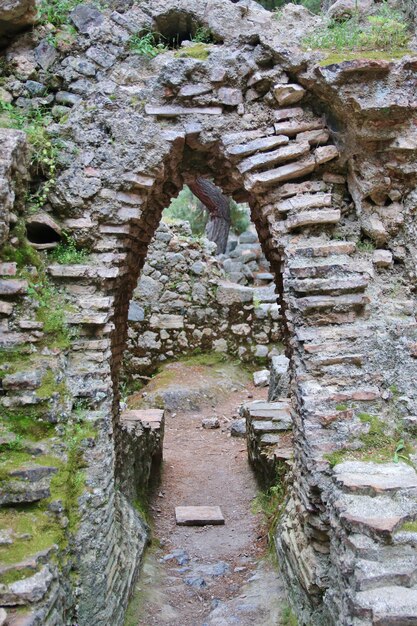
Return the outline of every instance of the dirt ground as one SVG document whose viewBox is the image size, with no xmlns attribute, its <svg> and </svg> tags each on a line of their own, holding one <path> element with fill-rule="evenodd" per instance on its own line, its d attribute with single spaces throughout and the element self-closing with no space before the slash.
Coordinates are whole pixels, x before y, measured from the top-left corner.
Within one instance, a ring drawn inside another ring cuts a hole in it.
<svg viewBox="0 0 417 626">
<path fill-rule="evenodd" d="M 279 574 L 267 556 L 266 535 L 262 515 L 252 513 L 253 500 L 257 493 L 257 484 L 247 461 L 246 440 L 229 436 L 229 428 L 241 403 L 255 399 L 266 399 L 267 389 L 256 389 L 252 383 L 243 378 L 243 382 L 231 381 L 228 391 L 217 394 L 215 400 L 205 399 L 198 410 L 166 413 L 163 468 L 160 484 L 153 495 L 150 508 L 153 524 L 153 544 L 147 553 L 134 598 L 129 608 L 126 626 L 219 626 L 238 625 L 276 626 L 282 622 L 280 616 L 286 602 Z M 220 505 L 225 519 L 225 526 L 184 527 L 175 525 L 174 507 L 182 505 Z M 202 429 L 202 420 L 207 417 L 218 417 L 221 427 L 214 430 Z M 178 368 L 178 385 L 185 387 L 184 373 Z M 218 369 L 223 386 L 224 377 Z"/>
</svg>

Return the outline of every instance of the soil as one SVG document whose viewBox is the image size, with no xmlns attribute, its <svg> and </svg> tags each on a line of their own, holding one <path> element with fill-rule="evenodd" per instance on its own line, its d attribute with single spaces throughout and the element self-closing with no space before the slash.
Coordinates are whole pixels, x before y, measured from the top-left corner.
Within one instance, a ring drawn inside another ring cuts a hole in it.
<svg viewBox="0 0 417 626">
<path fill-rule="evenodd" d="M 237 409 L 243 402 L 258 399 L 266 399 L 266 389 L 255 388 L 247 376 L 242 376 L 238 387 L 231 377 L 227 392 L 224 388 L 225 371 L 216 367 L 217 379 L 211 371 L 212 392 L 218 380 L 223 392 L 210 394 L 217 399 L 201 399 L 199 409 L 166 413 L 164 448 L 164 459 L 160 483 L 151 499 L 150 508 L 153 530 L 153 543 L 146 555 L 134 597 L 129 608 L 126 626 L 226 626 L 234 624 L 264 626 L 276 626 L 282 623 L 281 612 L 288 610 L 282 582 L 267 545 L 267 531 L 262 514 L 253 514 L 253 501 L 258 491 L 256 480 L 248 463 L 245 439 L 231 437 L 229 431 L 233 419 L 238 417 Z M 183 527 L 175 524 L 174 507 L 188 505 L 219 505 L 225 518 L 224 526 Z M 190 371 L 176 366 L 176 382 L 183 392 L 189 380 Z M 202 419 L 217 416 L 222 427 L 212 430 L 202 429 Z"/>
</svg>

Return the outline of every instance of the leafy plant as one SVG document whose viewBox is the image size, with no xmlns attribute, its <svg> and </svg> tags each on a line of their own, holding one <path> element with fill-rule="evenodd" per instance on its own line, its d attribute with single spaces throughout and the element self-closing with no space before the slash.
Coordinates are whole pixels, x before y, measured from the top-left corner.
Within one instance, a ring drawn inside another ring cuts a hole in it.
<svg viewBox="0 0 417 626">
<path fill-rule="evenodd" d="M 30 211 L 35 212 L 44 205 L 50 192 L 54 188 L 56 181 L 57 158 L 59 153 L 59 144 L 51 140 L 48 134 L 48 126 L 53 121 L 50 113 L 44 107 L 32 107 L 28 109 L 21 109 L 9 103 L 0 101 L 0 127 L 13 128 L 24 131 L 31 147 L 31 163 L 35 176 L 46 178 L 45 182 L 33 193 L 28 193 L 26 199 Z"/>
<path fill-rule="evenodd" d="M 402 452 L 406 452 L 406 446 L 404 440 L 405 439 L 400 439 L 397 445 L 394 453 L 393 460 L 396 463 L 398 463 L 400 459 L 405 460 L 408 464 L 409 460 L 409 456 L 405 454 L 401 454 Z"/>
<path fill-rule="evenodd" d="M 167 47 L 162 43 L 157 40 L 162 36 L 157 33 L 147 32 L 144 34 L 134 34 L 130 39 L 129 45 L 132 52 L 136 54 L 150 58 L 154 58 L 159 54 L 166 51 Z"/>
<path fill-rule="evenodd" d="M 408 26 L 403 14 L 390 8 L 385 1 L 375 15 L 368 16 L 364 24 L 360 19 L 359 13 L 355 12 L 352 17 L 342 22 L 334 20 L 330 20 L 304 40 L 304 44 L 313 48 L 329 50 L 351 50 L 365 51 L 405 49 L 409 39 Z"/>
<path fill-rule="evenodd" d="M 274 535 L 282 510 L 285 498 L 286 492 L 284 481 L 287 467 L 283 464 L 279 464 L 276 471 L 276 478 L 273 485 L 265 490 L 259 492 L 252 504 L 252 513 L 263 513 L 267 527 L 268 539 L 269 546 L 274 546 Z"/>
<path fill-rule="evenodd" d="M 82 0 L 41 0 L 38 6 L 38 20 L 44 24 L 48 23 L 58 27 L 68 24 L 70 12 L 75 9 L 78 5 L 82 3 Z"/>
<path fill-rule="evenodd" d="M 88 258 L 88 253 L 84 250 L 78 249 L 74 238 L 63 232 L 63 241 L 59 243 L 57 247 L 53 249 L 49 256 L 50 260 L 59 264 L 71 265 L 72 264 L 82 264 L 86 262 Z"/>
<path fill-rule="evenodd" d="M 43 329 L 53 340 L 54 345 L 63 349 L 69 346 L 71 339 L 71 332 L 66 321 L 66 313 L 64 303 L 61 295 L 57 289 L 52 285 L 47 277 L 44 273 L 40 273 L 35 280 L 29 276 L 28 294 L 37 302 L 38 306 L 36 313 L 37 320 L 43 322 Z"/>
<path fill-rule="evenodd" d="M 214 42 L 213 35 L 210 29 L 205 27 L 198 27 L 191 39 L 192 42 L 199 43 L 210 43 Z"/>
</svg>

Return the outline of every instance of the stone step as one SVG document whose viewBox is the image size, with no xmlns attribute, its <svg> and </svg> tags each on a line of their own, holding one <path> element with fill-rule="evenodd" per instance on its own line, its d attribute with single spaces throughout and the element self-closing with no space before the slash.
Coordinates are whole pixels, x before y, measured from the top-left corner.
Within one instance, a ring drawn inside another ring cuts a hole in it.
<svg viewBox="0 0 417 626">
<path fill-rule="evenodd" d="M 292 137 L 300 133 L 308 131 L 317 130 L 321 130 L 325 128 L 323 122 L 319 120 L 305 121 L 292 120 L 288 121 L 279 122 L 274 124 L 275 133 L 285 135 Z"/>
<path fill-rule="evenodd" d="M 287 431 L 292 427 L 288 425 L 288 422 L 281 421 L 263 420 L 252 421 L 250 427 L 253 431 L 255 435 L 266 433 L 277 433 L 281 431 Z"/>
<path fill-rule="evenodd" d="M 356 263 L 346 255 L 336 255 L 332 257 L 330 262 L 327 258 L 315 259 L 307 263 L 302 259 L 296 259 L 296 261 L 288 264 L 287 268 L 289 276 L 296 279 L 307 279 L 328 278 L 329 276 L 342 277 L 344 276 L 361 278 L 364 275 L 372 278 L 374 274 L 371 264 L 361 263 Z"/>
<path fill-rule="evenodd" d="M 385 541 L 391 541 L 391 537 L 394 531 L 416 514 L 415 498 L 400 498 L 394 499 L 385 495 L 376 496 L 343 494 L 334 504 L 335 513 L 348 532 L 359 532 L 376 539 L 381 539 Z"/>
<path fill-rule="evenodd" d="M 344 340 L 355 340 L 370 336 L 378 331 L 378 326 L 374 323 L 363 322 L 359 324 L 351 324 L 339 327 L 330 326 L 326 326 L 315 328 L 299 328 L 295 330 L 296 338 L 302 343 L 306 343 L 312 341 L 316 343 L 320 340 L 326 341 L 329 340 L 333 341 Z"/>
<path fill-rule="evenodd" d="M 320 293 L 339 295 L 343 293 L 351 293 L 365 290 L 369 282 L 368 278 L 365 276 L 360 276 L 358 277 L 336 278 L 325 278 L 305 279 L 301 280 L 299 279 L 289 280 L 286 284 L 296 292 L 303 294 L 322 294 Z"/>
<path fill-rule="evenodd" d="M 285 181 L 303 177 L 313 172 L 316 166 L 316 162 L 314 156 L 310 155 L 302 160 L 296 161 L 280 167 L 255 174 L 249 174 L 245 181 L 245 185 L 249 191 L 254 191 L 261 190 L 265 187 Z"/>
<path fill-rule="evenodd" d="M 356 249 L 356 245 L 354 242 L 344 241 L 328 241 L 324 242 L 312 243 L 311 244 L 293 248 L 289 248 L 288 252 L 298 256 L 314 258 L 319 257 L 327 257 L 340 254 L 347 255 L 351 255 L 355 253 Z"/>
<path fill-rule="evenodd" d="M 357 616 L 372 620 L 370 623 L 380 626 L 411 626 L 416 624 L 417 606 L 417 587 L 408 588 L 397 585 L 392 585 L 359 592 L 354 596 L 354 611 Z"/>
<path fill-rule="evenodd" d="M 316 225 L 331 224 L 335 224 L 339 222 L 341 218 L 341 213 L 339 209 L 323 210 L 309 211 L 302 212 L 289 216 L 285 223 L 285 227 L 290 231 L 300 227 Z"/>
<path fill-rule="evenodd" d="M 281 213 L 295 212 L 313 208 L 321 208 L 330 207 L 332 204 L 332 193 L 305 193 L 299 195 L 293 196 L 276 204 L 275 206 L 275 210 Z"/>
<path fill-rule="evenodd" d="M 334 469 L 334 479 L 339 486 L 347 493 L 357 493 L 371 495 L 395 493 L 402 489 L 409 494 L 413 494 L 417 495 L 417 473 L 414 468 L 402 462 L 396 463 L 387 463 L 381 464 L 369 462 L 350 461 L 336 465 Z"/>
<path fill-rule="evenodd" d="M 56 467 L 51 467 L 36 465 L 28 465 L 9 472 L 9 478 L 2 481 L 0 496 L 0 505 L 21 504 L 36 502 L 43 499 L 50 497 L 50 483 L 53 475 L 58 471 Z"/>
<path fill-rule="evenodd" d="M 256 169 L 268 168 L 270 166 L 294 160 L 307 155 L 310 151 L 310 146 L 308 142 L 297 143 L 293 142 L 288 145 L 273 151 L 256 154 L 241 161 L 237 167 L 242 174 Z"/>
<path fill-rule="evenodd" d="M 417 584 L 417 554 L 411 555 L 401 555 L 396 558 L 392 558 L 387 559 L 385 554 L 381 553 L 381 560 L 376 561 L 360 559 L 356 562 L 354 577 L 357 591 L 363 591 L 388 586 L 399 586 L 410 587 Z"/>
<path fill-rule="evenodd" d="M 285 145 L 289 143 L 289 138 L 285 135 L 277 135 L 273 136 L 263 137 L 247 142 L 249 143 L 241 143 L 229 146 L 226 151 L 229 156 L 233 156 L 244 157 L 258 152 L 262 152 L 270 150 L 279 146 Z"/>
<path fill-rule="evenodd" d="M 363 309 L 370 301 L 369 297 L 362 294 L 350 294 L 352 295 L 329 296 L 311 296 L 299 298 L 294 302 L 295 307 L 299 309 L 303 313 L 307 315 L 312 311 L 327 309 L 337 309 L 343 313 L 350 311 Z"/>
<path fill-rule="evenodd" d="M 48 566 L 46 565 L 33 575 L 5 586 L 0 586 L 0 605 L 15 607 L 38 602 L 44 598 L 48 591 L 55 577 Z"/>
</svg>

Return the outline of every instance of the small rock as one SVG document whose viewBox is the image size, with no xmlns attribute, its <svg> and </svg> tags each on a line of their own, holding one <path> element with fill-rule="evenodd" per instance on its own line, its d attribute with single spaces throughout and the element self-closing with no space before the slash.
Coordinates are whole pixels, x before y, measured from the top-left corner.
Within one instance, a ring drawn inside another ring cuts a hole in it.
<svg viewBox="0 0 417 626">
<path fill-rule="evenodd" d="M 217 417 L 214 417 L 210 418 L 204 418 L 202 421 L 202 427 L 206 429 L 216 429 L 220 427 L 220 423 L 218 418 Z"/>
<path fill-rule="evenodd" d="M 245 419 L 236 419 L 232 424 L 230 430 L 231 435 L 234 437 L 245 437 L 246 435 L 246 423 Z"/>
<path fill-rule="evenodd" d="M 207 584 L 205 580 L 201 577 L 190 577 L 185 579 L 185 583 L 190 586 L 194 588 L 202 589 L 207 587 Z"/>
<path fill-rule="evenodd" d="M 378 267 L 389 267 L 392 263 L 393 257 L 392 253 L 388 250 L 379 249 L 374 251 L 372 258 L 373 263 Z"/>
<path fill-rule="evenodd" d="M 103 15 L 92 5 L 84 4 L 80 4 L 71 12 L 70 17 L 78 31 L 84 34 L 88 34 L 90 30 L 99 26 L 100 26 L 103 21 Z"/>
<path fill-rule="evenodd" d="M 4 608 L 0 608 L 0 626 L 3 626 L 7 624 L 7 613 Z"/>
<path fill-rule="evenodd" d="M 169 554 L 163 557 L 163 561 L 168 561 L 175 560 L 178 564 L 178 565 L 182 566 L 188 563 L 189 563 L 190 559 L 189 555 L 185 552 L 185 550 L 179 548 L 174 550 Z"/>
<path fill-rule="evenodd" d="M 300 85 L 296 84 L 276 84 L 273 89 L 275 98 L 277 100 L 278 104 L 283 106 L 286 105 L 293 104 L 299 101 L 304 97 L 305 91 Z"/>
<path fill-rule="evenodd" d="M 270 374 L 269 370 L 264 369 L 266 370 L 261 370 L 253 373 L 253 377 L 254 385 L 258 387 L 265 387 L 269 385 L 270 378 Z"/>
</svg>

